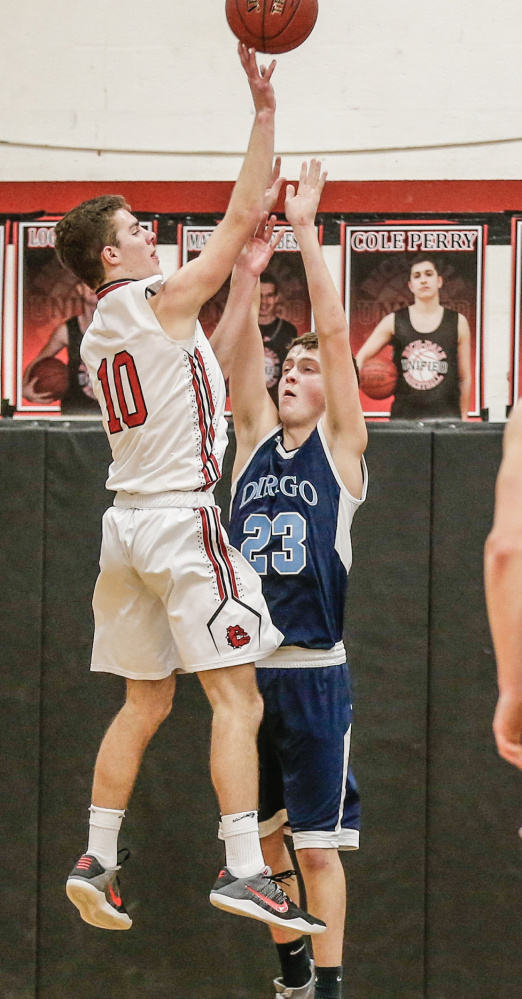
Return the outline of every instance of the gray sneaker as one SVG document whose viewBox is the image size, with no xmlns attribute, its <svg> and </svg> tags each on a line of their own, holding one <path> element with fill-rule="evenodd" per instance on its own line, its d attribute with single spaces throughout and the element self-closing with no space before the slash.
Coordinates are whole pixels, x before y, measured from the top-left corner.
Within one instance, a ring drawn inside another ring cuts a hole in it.
<svg viewBox="0 0 522 999">
<path fill-rule="evenodd" d="M 296 988 L 285 987 L 281 978 L 275 979 L 274 983 L 276 990 L 275 999 L 304 999 L 314 999 L 315 993 L 315 973 L 313 959 L 310 963 L 311 973 L 311 977 L 308 983 L 302 987 Z"/>
<path fill-rule="evenodd" d="M 78 909 L 83 920 L 94 926 L 110 930 L 128 930 L 133 924 L 122 901 L 117 873 L 121 865 L 131 854 L 124 848 L 118 852 L 118 865 L 113 869 L 104 869 L 93 855 L 85 854 L 77 862 L 66 882 L 66 892 L 69 899 Z"/>
<path fill-rule="evenodd" d="M 211 904 L 226 911 L 266 922 L 273 925 L 298 931 L 302 934 L 323 933 L 326 929 L 326 924 L 298 907 L 279 887 L 279 882 L 285 883 L 286 879 L 294 875 L 295 871 L 287 871 L 273 876 L 268 868 L 256 876 L 245 878 L 235 878 L 227 868 L 222 868 L 209 896 Z"/>
</svg>

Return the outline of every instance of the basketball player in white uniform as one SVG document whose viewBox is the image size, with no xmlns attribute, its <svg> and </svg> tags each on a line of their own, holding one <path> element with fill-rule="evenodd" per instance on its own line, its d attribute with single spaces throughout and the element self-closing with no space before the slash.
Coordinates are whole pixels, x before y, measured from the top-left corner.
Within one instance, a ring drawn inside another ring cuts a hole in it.
<svg viewBox="0 0 522 999">
<path fill-rule="evenodd" d="M 366 473 L 363 455 L 367 440 L 345 312 L 323 258 L 315 227 L 315 217 L 325 179 L 316 160 L 303 165 L 297 194 L 288 186 L 285 211 L 301 250 L 317 331 L 294 343 L 283 363 L 278 412 L 265 386 L 263 345 L 252 300 L 262 262 L 255 244 L 238 262 L 233 277 L 234 309 L 226 307 L 221 324 L 233 336 L 235 323 L 242 325 L 229 382 L 237 443 L 230 534 L 259 573 L 273 620 L 285 636 L 282 647 L 259 663 L 258 682 L 266 703 L 260 742 L 261 783 L 260 812 L 263 850 L 267 863 L 277 870 L 292 867 L 283 834 L 287 814 L 310 907 L 328 924 L 325 934 L 314 938 L 315 971 L 299 932 L 272 927 L 282 974 L 275 982 L 276 995 L 294 999 L 340 999 L 342 992 L 342 959 L 347 885 L 338 850 L 358 848 L 358 797 L 348 768 L 351 710 L 346 654 L 342 640 L 344 597 L 351 560 L 350 524 L 366 493 Z M 239 308 L 239 284 L 250 291 L 250 308 Z M 297 883 L 292 879 L 287 890 L 298 900 Z"/>
<path fill-rule="evenodd" d="M 522 770 L 522 400 L 519 400 L 511 415 L 504 434 L 504 453 L 497 481 L 494 524 L 486 543 L 485 556 L 485 576 L 488 613 L 497 662 L 499 694 L 493 726 L 498 750 L 501 756 Z"/>
<path fill-rule="evenodd" d="M 200 256 L 163 283 L 153 234 L 142 228 L 121 197 L 107 196 L 86 202 L 69 212 L 56 227 L 56 250 L 63 263 L 98 293 L 98 307 L 81 349 L 100 406 L 113 457 L 107 484 L 116 493 L 114 505 L 104 516 L 100 572 L 93 599 L 95 622 L 92 669 L 116 673 L 126 678 L 127 700 L 104 736 L 95 767 L 88 848 L 69 876 L 66 892 L 86 922 L 108 929 L 125 930 L 132 925 L 119 893 L 117 837 L 144 750 L 171 707 L 177 671 L 196 672 L 213 709 L 211 773 L 219 801 L 225 835 L 226 863 L 210 895 L 215 906 L 278 925 L 297 925 L 307 932 L 322 932 L 325 926 L 295 906 L 265 869 L 257 827 L 257 730 L 262 712 L 252 660 L 274 651 L 282 637 L 271 624 L 256 575 L 227 542 L 213 497 L 226 444 L 224 378 L 218 362 L 227 370 L 229 350 L 215 338 L 216 357 L 196 321 L 201 306 L 220 288 L 248 236 L 257 228 L 272 163 L 275 101 L 271 81 L 274 64 L 258 71 L 254 51 L 240 45 L 240 57 L 251 87 L 256 113 L 246 158 L 224 218 Z"/>
</svg>

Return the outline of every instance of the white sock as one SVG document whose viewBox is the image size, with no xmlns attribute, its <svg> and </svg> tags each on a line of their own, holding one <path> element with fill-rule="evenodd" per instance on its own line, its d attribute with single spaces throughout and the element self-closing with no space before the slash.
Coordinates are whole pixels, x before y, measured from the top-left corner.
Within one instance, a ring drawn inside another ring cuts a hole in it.
<svg viewBox="0 0 522 999">
<path fill-rule="evenodd" d="M 111 869 L 117 867 L 117 847 L 118 835 L 125 812 L 124 810 L 108 809 L 90 805 L 89 838 L 87 852 L 95 857 L 105 869 Z"/>
<path fill-rule="evenodd" d="M 226 859 L 226 865 L 233 876 L 242 878 L 256 875 L 266 867 L 261 849 L 259 837 L 257 811 L 249 811 L 221 816 L 221 827 L 225 843 Z"/>
</svg>

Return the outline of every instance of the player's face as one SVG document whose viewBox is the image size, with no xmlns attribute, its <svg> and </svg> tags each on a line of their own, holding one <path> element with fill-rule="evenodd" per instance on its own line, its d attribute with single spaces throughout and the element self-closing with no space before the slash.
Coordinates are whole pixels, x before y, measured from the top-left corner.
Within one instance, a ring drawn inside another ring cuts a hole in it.
<svg viewBox="0 0 522 999">
<path fill-rule="evenodd" d="M 430 261 L 421 261 L 419 264 L 412 267 L 410 275 L 409 288 L 415 298 L 422 300 L 427 300 L 438 295 L 439 290 L 442 286 L 442 277 L 438 274 L 433 265 Z"/>
<path fill-rule="evenodd" d="M 274 284 L 267 282 L 261 282 L 260 287 L 260 297 L 259 320 L 262 325 L 266 325 L 275 319 L 275 310 L 277 295 Z"/>
<path fill-rule="evenodd" d="M 319 353 L 317 349 L 306 349 L 295 345 L 288 354 L 283 364 L 282 375 L 279 385 L 279 411 L 282 422 L 288 426 L 293 426 L 319 420 L 325 409 L 325 400 Z"/>
<path fill-rule="evenodd" d="M 120 209 L 115 213 L 114 220 L 116 224 L 117 240 L 117 246 L 109 248 L 117 255 L 116 261 L 124 271 L 126 276 L 137 280 L 161 273 L 161 269 L 156 251 L 156 234 L 142 227 L 137 219 L 127 209 Z"/>
</svg>

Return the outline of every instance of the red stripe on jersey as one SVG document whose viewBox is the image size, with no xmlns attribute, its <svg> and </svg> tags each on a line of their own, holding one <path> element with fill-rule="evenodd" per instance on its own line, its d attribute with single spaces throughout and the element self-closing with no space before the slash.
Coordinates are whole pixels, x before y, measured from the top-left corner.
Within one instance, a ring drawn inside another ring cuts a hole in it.
<svg viewBox="0 0 522 999">
<path fill-rule="evenodd" d="M 209 381 L 203 358 L 199 350 L 196 347 L 195 354 L 199 362 L 204 383 L 206 389 L 206 393 L 210 418 L 209 437 L 213 444 L 215 434 L 215 429 L 212 422 L 215 412 L 215 406 Z"/>
<path fill-rule="evenodd" d="M 212 487 L 220 478 L 221 474 L 217 460 L 213 452 L 209 458 L 209 463 L 212 465 L 215 475 L 211 480 L 209 475 L 209 480 L 205 486 L 201 487 L 202 491 L 206 490 Z"/>
<path fill-rule="evenodd" d="M 206 431 L 201 393 L 195 366 L 192 358 L 190 356 L 190 362 L 192 374 L 192 383 L 196 399 L 198 414 L 198 420 L 201 439 L 200 459 L 201 459 L 203 467 L 203 472 L 205 473 L 206 456 L 205 451 Z"/>
<path fill-rule="evenodd" d="M 208 518 L 208 512 L 207 508 L 199 508 L 203 532 L 203 537 L 206 553 L 214 569 L 220 597 L 223 600 L 226 596 L 226 591 L 223 572 L 217 561 L 212 548 L 210 526 Z"/>
<path fill-rule="evenodd" d="M 112 291 L 125 286 L 130 283 L 132 283 L 132 279 L 127 280 L 117 281 L 102 289 L 97 295 L 98 301 L 105 297 L 108 293 Z"/>
<path fill-rule="evenodd" d="M 229 578 L 233 594 L 237 598 L 239 597 L 238 590 L 233 567 L 229 557 L 226 545 L 223 538 L 221 525 L 216 511 L 212 510 L 215 523 L 217 545 L 221 556 L 226 564 L 228 570 Z"/>
<path fill-rule="evenodd" d="M 212 450 L 215 433 L 215 429 L 212 423 L 215 407 L 201 353 L 196 349 L 195 354 L 197 365 L 192 357 L 189 358 L 192 372 L 192 382 L 198 410 L 198 419 L 201 438 L 201 445 L 200 456 L 205 484 L 200 488 L 204 490 L 209 488 L 219 479 L 221 474 L 217 460 Z M 208 412 L 208 417 L 205 411 L 205 401 Z"/>
</svg>

